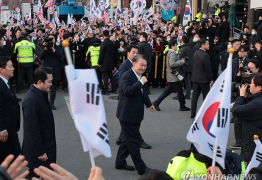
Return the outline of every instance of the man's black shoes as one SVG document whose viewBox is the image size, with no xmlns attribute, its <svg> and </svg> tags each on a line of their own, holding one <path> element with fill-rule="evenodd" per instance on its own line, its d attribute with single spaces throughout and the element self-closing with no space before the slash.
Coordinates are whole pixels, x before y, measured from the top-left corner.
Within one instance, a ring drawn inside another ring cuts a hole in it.
<svg viewBox="0 0 262 180">
<path fill-rule="evenodd" d="M 125 166 L 115 166 L 115 169 L 121 169 L 130 171 L 134 171 L 135 169 L 135 167 L 127 165 L 123 165 Z"/>
<path fill-rule="evenodd" d="M 149 168 L 147 168 L 141 171 L 138 171 L 139 176 L 140 175 L 143 175 L 152 169 Z"/>
<path fill-rule="evenodd" d="M 171 99 L 175 100 L 179 100 L 178 96 L 176 96 Z"/>
<path fill-rule="evenodd" d="M 50 103 L 50 105 L 52 110 L 56 110 L 56 107 L 54 106 L 55 105 Z"/>
<path fill-rule="evenodd" d="M 155 108 L 156 111 L 161 111 L 159 107 L 159 106 L 160 105 L 155 102 L 152 103 Z"/>
<path fill-rule="evenodd" d="M 194 113 L 193 115 L 192 113 L 191 118 L 194 119 L 196 115 Z"/>
<path fill-rule="evenodd" d="M 144 142 L 142 142 L 139 144 L 141 148 L 147 149 L 151 149 L 152 147 L 152 146 Z"/>
<path fill-rule="evenodd" d="M 235 121 L 235 117 L 233 117 L 230 121 L 230 123 L 234 123 Z"/>
</svg>

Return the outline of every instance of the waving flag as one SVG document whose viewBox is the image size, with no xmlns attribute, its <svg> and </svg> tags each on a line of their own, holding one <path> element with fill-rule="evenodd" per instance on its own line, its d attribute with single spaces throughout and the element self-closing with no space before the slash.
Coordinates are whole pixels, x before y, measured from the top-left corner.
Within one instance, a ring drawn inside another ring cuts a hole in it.
<svg viewBox="0 0 262 180">
<path fill-rule="evenodd" d="M 106 1 L 104 5 L 105 8 L 108 8 L 110 6 L 110 2 L 111 1 L 107 0 Z"/>
<path fill-rule="evenodd" d="M 153 15 L 153 10 L 152 5 L 145 13 L 143 16 L 143 18 L 144 20 L 149 19 L 150 16 Z"/>
<path fill-rule="evenodd" d="M 143 10 L 142 0 L 137 0 L 137 7 L 139 14 L 142 14 Z"/>
<path fill-rule="evenodd" d="M 104 16 L 103 16 L 106 26 L 109 22 L 109 15 L 107 7 L 104 12 Z"/>
<path fill-rule="evenodd" d="M 130 3 L 130 8 L 133 12 L 137 7 L 137 0 L 132 0 Z"/>
<path fill-rule="evenodd" d="M 96 157 L 100 155 L 103 155 L 108 158 L 111 157 L 111 150 L 109 142 L 107 123 L 104 105 L 103 100 L 95 70 L 79 70 L 75 69 L 73 65 L 67 65 L 65 68 L 67 80 L 68 80 L 69 91 L 70 103 L 72 111 L 72 114 L 76 128 L 79 132 L 84 152 L 89 151 L 92 157 Z M 92 116 L 89 116 L 91 112 Z M 92 112 L 97 112 L 93 114 Z"/>
<path fill-rule="evenodd" d="M 49 9 L 49 14 L 54 14 L 55 10 L 54 6 L 51 6 Z"/>
<path fill-rule="evenodd" d="M 41 21 L 43 18 L 43 12 L 42 11 L 41 0 L 38 0 L 38 11 L 37 16 Z"/>
<path fill-rule="evenodd" d="M 56 27 L 56 25 L 53 19 L 49 24 L 50 28 L 55 29 Z"/>
<path fill-rule="evenodd" d="M 187 0 L 187 1 L 184 14 L 183 21 L 183 26 L 186 26 L 187 24 L 190 20 L 191 9 L 190 2 L 189 0 Z"/>
<path fill-rule="evenodd" d="M 48 0 L 44 7 L 45 8 L 46 8 L 50 7 L 54 5 L 54 0 Z"/>
<path fill-rule="evenodd" d="M 232 57 L 234 50 L 230 48 L 230 55 L 228 61 L 227 68 L 218 78 L 211 89 L 200 108 L 192 125 L 187 135 L 187 140 L 193 143 L 199 153 L 200 153 L 213 159 L 216 137 L 218 140 L 218 144 L 216 156 L 216 162 L 220 164 L 224 169 L 225 165 L 225 161 L 226 149 L 228 138 L 230 118 L 229 114 L 230 106 L 231 85 L 232 61 Z"/>
<path fill-rule="evenodd" d="M 139 17 L 139 13 L 137 9 L 135 9 L 133 21 L 133 22 L 131 23 L 136 24 L 136 22 L 137 22 Z"/>
<path fill-rule="evenodd" d="M 145 32 L 148 34 L 151 30 L 150 25 L 149 27 L 148 23 L 145 29 Z"/>
<path fill-rule="evenodd" d="M 262 145 L 259 139 L 257 138 L 259 137 L 255 135 L 254 138 L 255 138 L 254 142 L 256 143 L 256 147 L 251 160 L 249 164 L 248 165 L 247 170 L 246 168 L 245 174 L 243 178 L 243 180 L 244 180 L 244 179 L 248 174 L 251 169 L 257 167 L 261 164 L 262 160 Z M 247 179 L 249 179 L 248 176 Z"/>
<path fill-rule="evenodd" d="M 72 24 L 70 14 L 68 14 L 67 23 L 67 25 Z"/>
</svg>

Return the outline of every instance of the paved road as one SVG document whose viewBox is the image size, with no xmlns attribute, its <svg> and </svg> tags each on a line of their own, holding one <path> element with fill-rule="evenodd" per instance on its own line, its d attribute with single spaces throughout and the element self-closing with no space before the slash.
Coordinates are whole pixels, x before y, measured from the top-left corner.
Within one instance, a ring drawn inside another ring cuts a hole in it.
<svg viewBox="0 0 262 180">
<path fill-rule="evenodd" d="M 190 143 L 186 140 L 186 136 L 192 122 L 190 116 L 190 112 L 179 112 L 179 102 L 171 99 L 176 95 L 172 94 L 164 100 L 160 106 L 162 111 L 158 112 L 151 112 L 147 108 L 145 111 L 145 118 L 141 126 L 141 133 L 145 141 L 149 144 L 153 146 L 153 148 L 149 150 L 141 149 L 142 157 L 148 167 L 165 171 L 169 162 L 179 151 L 189 149 Z M 88 153 L 84 153 L 82 147 L 80 139 L 69 111 L 65 99 L 69 94 L 58 91 L 55 103 L 57 110 L 53 111 L 55 120 L 57 145 L 57 163 L 71 172 L 81 180 L 87 179 L 90 171 L 91 165 Z M 118 147 L 115 142 L 119 134 L 120 126 L 115 114 L 116 114 L 117 101 L 109 99 L 107 96 L 103 96 L 106 113 L 109 132 L 109 137 L 111 144 L 112 157 L 108 159 L 102 156 L 95 158 L 96 165 L 103 169 L 103 174 L 106 180 L 136 180 L 139 176 L 136 171 L 131 171 L 131 172 L 113 169 Z M 160 95 L 163 89 L 153 89 L 150 98 L 152 102 Z M 231 123 L 228 147 L 234 143 L 234 134 L 233 125 Z M 21 129 L 19 133 L 20 142 L 22 142 L 22 136 L 23 126 L 21 123 Z M 17 96 L 23 98 L 27 89 L 23 89 L 22 93 Z M 128 164 L 133 165 L 130 156 L 127 160 Z M 189 108 L 191 105 L 190 100 L 186 100 L 186 104 Z M 203 101 L 201 97 L 199 104 Z"/>
</svg>

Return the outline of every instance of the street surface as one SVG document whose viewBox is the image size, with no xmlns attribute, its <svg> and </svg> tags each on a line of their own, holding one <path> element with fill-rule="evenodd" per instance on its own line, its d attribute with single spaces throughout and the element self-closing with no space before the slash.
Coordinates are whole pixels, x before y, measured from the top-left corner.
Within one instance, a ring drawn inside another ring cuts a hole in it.
<svg viewBox="0 0 262 180">
<path fill-rule="evenodd" d="M 161 111 L 150 112 L 150 109 L 145 109 L 145 117 L 141 125 L 140 131 L 145 142 L 153 146 L 153 149 L 141 149 L 142 158 L 148 167 L 153 169 L 157 169 L 165 171 L 170 160 L 180 151 L 189 149 L 190 143 L 186 140 L 186 136 L 192 122 L 190 116 L 190 112 L 179 112 L 179 102 L 171 98 L 177 95 L 173 93 L 165 99 L 160 106 Z M 75 175 L 80 180 L 88 179 L 91 166 L 88 152 L 84 153 L 79 135 L 76 129 L 68 108 L 68 93 L 62 93 L 58 88 L 55 103 L 57 110 L 53 111 L 55 121 L 57 148 L 57 163 Z M 117 155 L 118 147 L 115 142 L 118 137 L 120 130 L 120 125 L 118 120 L 116 117 L 117 101 L 109 99 L 108 96 L 103 96 L 106 113 L 112 157 L 107 159 L 103 156 L 95 157 L 96 166 L 103 168 L 103 175 L 106 180 L 137 180 L 139 176 L 136 171 L 132 171 L 116 170 L 114 167 L 116 155 Z M 149 96 L 152 101 L 156 100 L 164 89 L 152 89 Z M 230 124 L 230 132 L 228 144 L 228 148 L 235 143 L 234 134 L 234 129 L 233 124 Z M 23 135 L 23 123 L 21 123 L 21 127 L 19 133 L 20 143 L 22 143 Z M 28 88 L 24 88 L 21 94 L 17 95 L 19 98 L 23 98 Z M 130 157 L 128 157 L 127 162 L 130 165 L 134 165 Z M 186 100 L 186 106 L 191 107 L 191 100 Z M 201 95 L 198 105 L 200 106 L 202 102 L 202 97 Z M 236 152 L 241 153 L 238 149 Z"/>
</svg>

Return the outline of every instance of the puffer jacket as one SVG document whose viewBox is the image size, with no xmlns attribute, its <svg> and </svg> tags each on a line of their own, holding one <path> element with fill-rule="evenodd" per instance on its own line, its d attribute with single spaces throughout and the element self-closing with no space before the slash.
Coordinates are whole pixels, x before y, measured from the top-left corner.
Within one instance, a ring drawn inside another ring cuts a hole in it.
<svg viewBox="0 0 262 180">
<path fill-rule="evenodd" d="M 170 49 L 169 49 L 167 54 L 166 61 L 166 74 L 167 82 L 177 82 L 179 81 L 177 77 L 173 74 L 171 73 L 172 71 L 172 69 L 176 68 L 178 72 L 182 73 L 181 72 L 178 67 L 179 67 L 183 66 L 183 62 L 182 60 L 178 60 L 178 55 L 174 50 Z"/>
</svg>

